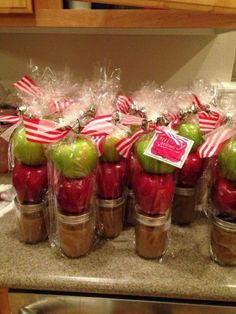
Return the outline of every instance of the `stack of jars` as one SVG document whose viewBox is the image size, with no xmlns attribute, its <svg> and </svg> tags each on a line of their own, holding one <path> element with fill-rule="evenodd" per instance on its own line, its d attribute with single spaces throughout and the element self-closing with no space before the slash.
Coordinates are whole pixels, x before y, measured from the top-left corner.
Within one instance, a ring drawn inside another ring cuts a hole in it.
<svg viewBox="0 0 236 314">
<path fill-rule="evenodd" d="M 98 164 L 97 177 L 96 179 L 97 183 L 97 201 L 98 219 L 100 235 L 104 238 L 115 238 L 120 235 L 123 228 L 124 218 L 124 207 L 125 199 L 124 195 L 125 189 L 127 165 L 126 160 L 120 156 L 115 147 L 116 143 L 126 135 L 126 133 L 116 127 L 110 135 L 105 138 L 102 144 L 102 153 Z"/>
<path fill-rule="evenodd" d="M 50 174 L 53 174 L 52 186 L 52 192 L 54 199 L 51 210 L 55 212 L 53 224 L 55 229 L 55 238 L 52 240 L 63 254 L 71 258 L 77 258 L 86 255 L 90 250 L 93 244 L 94 240 L 96 225 L 95 221 L 94 202 L 94 188 L 97 159 L 97 155 L 96 148 L 92 142 L 88 137 L 80 135 L 71 132 L 68 136 L 61 141 L 51 146 L 49 150 L 49 157 L 51 164 Z"/>
<path fill-rule="evenodd" d="M 48 183 L 46 159 L 43 146 L 40 144 L 27 141 L 24 128 L 20 127 L 14 133 L 12 137 L 12 151 L 14 160 L 14 164 L 12 172 L 12 181 L 16 192 L 15 205 L 19 234 L 21 240 L 26 243 L 33 244 L 43 241 L 47 239 L 47 228 L 48 206 L 47 195 Z"/>
<path fill-rule="evenodd" d="M 145 155 L 144 153 L 153 135 L 152 133 L 148 133 L 141 136 L 135 144 L 135 153 L 139 163 L 136 168 L 133 183 L 133 189 L 136 201 L 136 212 L 135 235 L 135 245 L 137 254 L 145 258 L 155 258 L 161 260 L 165 253 L 167 246 L 167 237 L 171 219 L 170 208 L 174 192 L 174 179 L 173 174 L 175 167 Z"/>
<path fill-rule="evenodd" d="M 199 127 L 196 122 L 186 120 L 180 123 L 177 128 L 178 134 L 193 141 L 193 146 L 192 146 L 190 154 L 188 155 L 183 167 L 176 172 L 176 185 L 173 203 L 172 208 L 172 217 L 173 223 L 180 225 L 186 225 L 190 224 L 194 221 L 196 216 L 197 190 L 199 179 L 200 179 L 204 169 L 204 162 L 197 153 L 197 149 L 201 144 L 203 140 L 200 131 Z"/>
<path fill-rule="evenodd" d="M 235 137 L 233 137 L 225 142 L 220 151 L 216 159 L 212 159 L 211 164 L 212 176 L 213 182 L 210 195 L 209 221 L 211 226 L 210 237 L 211 245 L 210 252 L 213 260 L 222 265 L 227 265 L 231 266 L 236 265 L 236 187 L 236 170 L 235 166 L 236 160 L 236 142 Z"/>
</svg>

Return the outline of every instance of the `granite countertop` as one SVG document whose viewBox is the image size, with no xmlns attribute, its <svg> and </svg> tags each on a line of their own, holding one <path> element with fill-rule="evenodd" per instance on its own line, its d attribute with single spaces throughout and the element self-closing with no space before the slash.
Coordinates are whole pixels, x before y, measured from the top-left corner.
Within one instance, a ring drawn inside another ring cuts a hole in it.
<svg viewBox="0 0 236 314">
<path fill-rule="evenodd" d="M 120 236 L 114 240 L 101 242 L 89 255 L 80 259 L 72 260 L 61 256 L 51 249 L 47 242 L 35 245 L 26 245 L 18 242 L 15 226 L 14 213 L 9 204 L 7 210 L 0 215 L 0 287 L 7 287 L 25 289 L 50 290 L 72 292 L 106 293 L 111 294 L 160 297 L 236 301 L 236 268 L 224 268 L 212 262 L 208 253 L 208 229 L 205 219 L 199 219 L 190 227 L 183 228 L 172 226 L 170 235 L 169 248 L 163 263 L 156 261 L 145 260 L 137 256 L 134 252 L 134 228 L 124 230 Z"/>
</svg>

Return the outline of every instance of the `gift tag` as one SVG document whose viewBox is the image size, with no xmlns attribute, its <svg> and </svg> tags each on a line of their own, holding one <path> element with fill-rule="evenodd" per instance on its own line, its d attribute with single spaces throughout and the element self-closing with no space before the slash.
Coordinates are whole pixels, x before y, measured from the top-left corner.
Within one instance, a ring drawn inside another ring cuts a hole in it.
<svg viewBox="0 0 236 314">
<path fill-rule="evenodd" d="M 179 168 L 183 168 L 182 167 L 191 149 L 194 142 L 191 140 L 184 137 L 178 135 L 171 130 L 166 128 L 157 130 L 144 153 L 144 155 L 151 157 Z"/>
</svg>

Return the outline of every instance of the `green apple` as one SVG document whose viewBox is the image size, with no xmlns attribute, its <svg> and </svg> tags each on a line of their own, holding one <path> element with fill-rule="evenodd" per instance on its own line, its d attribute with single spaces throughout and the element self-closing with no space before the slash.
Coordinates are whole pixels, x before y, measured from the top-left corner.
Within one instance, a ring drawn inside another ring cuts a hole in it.
<svg viewBox="0 0 236 314">
<path fill-rule="evenodd" d="M 194 143 L 192 147 L 191 152 L 195 152 L 197 149 L 201 144 L 203 140 L 202 137 L 200 130 L 197 124 L 188 122 L 183 122 L 177 127 L 178 133 L 178 135 L 182 136 L 194 141 Z"/>
<path fill-rule="evenodd" d="M 150 142 L 153 136 L 153 134 L 143 134 L 138 140 L 135 144 L 135 153 L 142 167 L 146 172 L 154 174 L 165 174 L 172 173 L 175 169 L 175 167 L 166 163 L 160 161 L 154 158 L 144 155 L 144 153 Z"/>
<path fill-rule="evenodd" d="M 236 140 L 235 138 L 226 142 L 225 142 L 220 151 L 218 155 L 218 165 L 220 172 L 225 178 L 229 180 L 236 181 Z"/>
<path fill-rule="evenodd" d="M 28 166 L 40 166 L 46 163 L 46 158 L 43 146 L 42 144 L 30 142 L 26 139 L 26 136 L 24 128 L 19 128 L 13 133 L 12 140 L 12 144 L 13 154 L 16 159 L 22 163 Z"/>
<path fill-rule="evenodd" d="M 121 160 L 122 159 L 121 155 L 117 152 L 115 145 L 123 138 L 128 135 L 124 132 L 122 131 L 116 131 L 111 134 L 107 136 L 106 137 L 103 142 L 102 145 L 102 159 L 107 162 L 117 162 Z"/>
<path fill-rule="evenodd" d="M 64 176 L 68 178 L 81 178 L 85 177 L 95 168 L 97 160 L 97 153 L 96 148 L 92 141 L 85 137 L 79 137 L 74 141 L 69 143 L 65 141 L 60 143 L 54 147 L 50 153 L 50 157 L 56 169 Z"/>
</svg>

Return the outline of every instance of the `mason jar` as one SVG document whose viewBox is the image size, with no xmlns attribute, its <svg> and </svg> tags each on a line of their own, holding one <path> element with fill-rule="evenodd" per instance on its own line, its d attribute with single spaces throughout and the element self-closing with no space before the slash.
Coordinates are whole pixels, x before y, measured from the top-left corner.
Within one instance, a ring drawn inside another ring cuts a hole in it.
<svg viewBox="0 0 236 314">
<path fill-rule="evenodd" d="M 146 215 L 137 210 L 136 213 L 135 236 L 135 249 L 137 254 L 142 257 L 148 259 L 158 259 L 161 261 L 165 253 L 167 248 L 168 236 L 168 231 L 170 228 L 171 222 L 171 218 L 169 213 L 162 215 L 152 216 Z"/>
<path fill-rule="evenodd" d="M 35 244 L 39 242 L 45 241 L 47 238 L 47 231 L 46 224 L 48 212 L 48 203 L 46 200 L 38 204 L 31 204 L 27 205 L 18 203 L 20 202 L 15 197 L 15 208 L 17 220 L 18 232 L 20 241 L 30 244 Z"/>
<path fill-rule="evenodd" d="M 123 227 L 123 221 L 124 205 L 125 201 L 124 197 L 120 197 L 120 198 L 110 200 L 97 198 L 98 216 L 99 227 L 99 231 L 102 237 L 107 238 L 114 238 L 120 235 L 121 232 Z"/>
<path fill-rule="evenodd" d="M 232 222 L 226 221 L 219 216 L 213 214 L 210 218 L 211 227 L 210 230 L 210 255 L 214 261 L 221 265 L 228 266 L 236 266 L 236 223 Z"/>
<path fill-rule="evenodd" d="M 173 223 L 180 225 L 184 225 L 191 224 L 194 220 L 196 216 L 196 212 L 195 208 L 196 204 L 196 189 L 194 188 L 186 188 L 176 187 L 175 190 L 173 202 L 172 207 L 172 219 Z"/>
<path fill-rule="evenodd" d="M 58 234 L 58 240 L 60 248 L 63 254 L 68 257 L 72 258 L 76 258 L 81 257 L 87 254 L 90 250 L 92 246 L 94 234 L 94 221 L 91 212 L 87 212 L 76 216 L 72 215 L 66 215 L 61 213 L 57 213 L 57 222 L 58 228 L 57 232 Z"/>
</svg>

